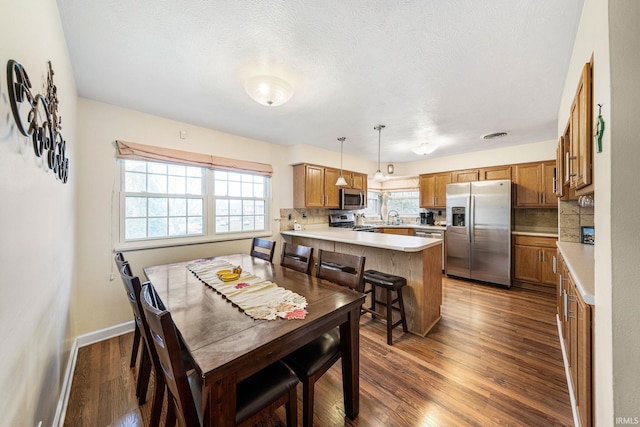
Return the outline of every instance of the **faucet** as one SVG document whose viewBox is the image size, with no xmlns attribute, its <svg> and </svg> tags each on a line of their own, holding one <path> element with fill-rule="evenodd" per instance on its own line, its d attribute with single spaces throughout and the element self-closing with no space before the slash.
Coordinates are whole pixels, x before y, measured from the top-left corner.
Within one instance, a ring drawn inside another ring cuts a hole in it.
<svg viewBox="0 0 640 427">
<path fill-rule="evenodd" d="M 399 213 L 395 210 L 392 210 L 388 212 L 387 219 L 387 223 L 389 224 L 400 224 L 400 217 Z M 394 220 L 393 223 L 390 220 L 393 215 Z"/>
</svg>

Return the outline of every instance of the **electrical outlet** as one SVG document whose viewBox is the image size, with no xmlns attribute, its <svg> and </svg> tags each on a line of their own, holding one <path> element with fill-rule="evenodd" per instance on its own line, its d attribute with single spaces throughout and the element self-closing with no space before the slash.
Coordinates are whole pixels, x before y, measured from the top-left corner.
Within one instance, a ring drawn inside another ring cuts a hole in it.
<svg viewBox="0 0 640 427">
<path fill-rule="evenodd" d="M 291 220 L 292 219 L 292 215 L 290 214 L 288 214 L 288 220 Z"/>
<path fill-rule="evenodd" d="M 307 218 L 306 212 L 303 212 L 302 214 L 302 218 Z"/>
</svg>

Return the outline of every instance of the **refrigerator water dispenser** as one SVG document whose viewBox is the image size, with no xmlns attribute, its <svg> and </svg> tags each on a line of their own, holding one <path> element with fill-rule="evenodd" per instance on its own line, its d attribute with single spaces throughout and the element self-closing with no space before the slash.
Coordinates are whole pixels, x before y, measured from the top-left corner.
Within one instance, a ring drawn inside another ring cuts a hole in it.
<svg viewBox="0 0 640 427">
<path fill-rule="evenodd" d="M 465 225 L 465 207 L 452 207 L 452 225 L 455 226 L 464 227 Z"/>
</svg>

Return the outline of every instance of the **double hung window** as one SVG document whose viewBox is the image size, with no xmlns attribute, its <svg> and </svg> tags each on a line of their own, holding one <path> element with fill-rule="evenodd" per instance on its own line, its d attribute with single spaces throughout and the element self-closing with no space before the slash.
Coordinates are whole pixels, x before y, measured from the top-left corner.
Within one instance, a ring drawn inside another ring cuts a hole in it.
<svg viewBox="0 0 640 427">
<path fill-rule="evenodd" d="M 121 174 L 120 185 L 120 207 L 119 236 L 120 243 L 148 241 L 172 242 L 194 242 L 212 240 L 239 233 L 245 238 L 249 235 L 267 231 L 267 217 L 270 198 L 270 178 L 264 175 L 169 163 L 127 159 L 119 160 Z"/>
</svg>

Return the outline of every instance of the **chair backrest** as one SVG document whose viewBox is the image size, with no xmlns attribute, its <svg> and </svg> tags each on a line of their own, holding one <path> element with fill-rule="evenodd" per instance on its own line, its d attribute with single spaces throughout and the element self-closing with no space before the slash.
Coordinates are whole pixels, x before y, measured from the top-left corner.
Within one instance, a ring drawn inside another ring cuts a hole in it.
<svg viewBox="0 0 640 427">
<path fill-rule="evenodd" d="M 165 308 L 151 283 L 148 282 L 142 286 L 141 305 L 149 327 L 152 344 L 155 348 L 170 397 L 169 404 L 174 405 L 177 417 L 182 420 L 180 425 L 189 426 L 199 426 L 200 422 L 193 396 L 189 384 L 188 378 L 181 351 L 180 340 L 170 313 Z"/>
<path fill-rule="evenodd" d="M 129 264 L 128 263 L 124 258 L 123 254 L 120 252 L 116 252 L 114 259 L 118 268 L 118 272 L 120 273 L 122 272 L 124 267 L 126 266 L 126 270 L 125 270 L 127 275 L 132 275 L 131 269 Z"/>
<path fill-rule="evenodd" d="M 363 292 L 364 288 L 364 273 L 365 257 L 329 251 L 320 249 L 318 255 L 318 263 L 316 272 L 316 276 L 353 289 L 359 292 Z"/>
<path fill-rule="evenodd" d="M 283 266 L 306 274 L 310 274 L 312 261 L 313 248 L 305 246 L 284 242 L 283 245 L 281 259 L 281 266 Z"/>
<path fill-rule="evenodd" d="M 251 256 L 259 258 L 272 262 L 274 254 L 275 248 L 275 242 L 265 239 L 257 238 L 253 238 L 252 241 L 250 254 Z"/>
</svg>

